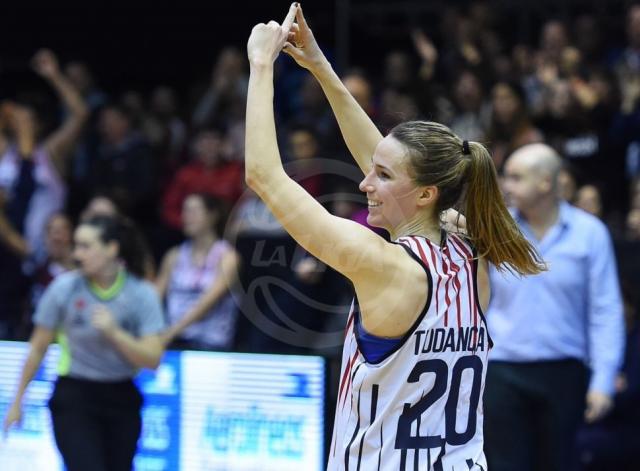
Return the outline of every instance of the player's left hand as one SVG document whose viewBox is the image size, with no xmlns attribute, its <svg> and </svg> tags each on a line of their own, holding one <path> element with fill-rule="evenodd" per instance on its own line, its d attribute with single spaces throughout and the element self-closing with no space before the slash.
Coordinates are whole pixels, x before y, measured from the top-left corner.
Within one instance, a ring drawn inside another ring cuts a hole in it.
<svg viewBox="0 0 640 471">
<path fill-rule="evenodd" d="M 288 38 L 294 22 L 298 6 L 297 3 L 293 3 L 290 8 L 288 13 L 281 26 L 275 21 L 271 21 L 267 24 L 260 23 L 253 28 L 247 44 L 247 51 L 249 62 L 253 65 L 269 65 L 273 63 L 281 51 Z"/>
<path fill-rule="evenodd" d="M 111 333 L 117 329 L 117 324 L 113 315 L 110 310 L 103 305 L 98 305 L 93 309 L 92 325 L 98 330 L 104 334 L 107 335 Z"/>
<path fill-rule="evenodd" d="M 610 411 L 613 405 L 613 400 L 610 395 L 597 391 L 590 390 L 587 394 L 586 399 L 585 419 L 587 423 L 592 423 L 601 419 Z"/>
</svg>

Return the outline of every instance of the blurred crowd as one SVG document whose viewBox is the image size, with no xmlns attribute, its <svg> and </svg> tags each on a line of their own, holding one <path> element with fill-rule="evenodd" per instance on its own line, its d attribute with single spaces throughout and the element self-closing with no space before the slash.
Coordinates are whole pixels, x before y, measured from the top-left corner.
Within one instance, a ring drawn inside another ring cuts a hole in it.
<svg viewBox="0 0 640 471">
<path fill-rule="evenodd" d="M 32 312 L 44 288 L 56 275 L 73 268 L 73 229 L 78 222 L 95 215 L 123 214 L 135 221 L 147 243 L 146 272 L 172 310 L 171 321 L 180 318 L 180 302 L 171 299 L 173 272 L 185 269 L 180 261 L 186 246 L 202 250 L 201 269 L 210 284 L 219 270 L 209 264 L 221 256 L 210 247 L 222 239 L 240 255 L 235 266 L 240 278 L 225 307 L 223 335 L 199 338 L 197 330 L 180 345 L 195 348 L 267 352 L 317 352 L 336 357 L 351 296 L 350 286 L 338 275 L 308 255 L 289 238 L 261 201 L 244 186 L 243 162 L 244 126 L 248 73 L 244 50 L 238 44 L 220 49 L 206 88 L 188 94 L 192 101 L 169 84 L 117 94 L 103 88 L 87 63 L 74 61 L 61 64 L 52 50 L 35 51 L 31 67 L 44 81 L 41 89 L 25 90 L 0 105 L 0 339 L 27 340 Z M 626 309 L 628 340 L 624 369 L 619 378 L 617 408 L 606 422 L 585 432 L 600 444 L 612 439 L 611 429 L 624 436 L 630 427 L 640 428 L 637 402 L 640 393 L 640 5 L 631 6 L 619 23 L 626 33 L 625 45 L 609 44 L 602 34 L 598 16 L 585 14 L 566 22 L 551 18 L 542 24 L 536 44 L 506 44 L 493 27 L 488 3 L 476 3 L 463 12 L 452 8 L 442 13 L 441 24 L 448 33 L 437 38 L 422 30 L 409 31 L 411 48 L 383 52 L 375 76 L 356 66 L 340 72 L 345 85 L 383 132 L 409 119 L 430 119 L 447 124 L 462 138 L 487 144 L 499 172 L 507 156 L 524 144 L 546 141 L 563 156 L 562 198 L 604 220 L 614 239 Z M 317 82 L 286 57 L 278 59 L 275 100 L 282 157 L 293 177 L 333 213 L 365 223 L 367 206 L 357 190 L 358 170 L 352 165 L 330 109 Z M 595 467 L 601 453 L 613 451 L 605 446 L 602 450 L 584 448 L 582 462 Z"/>
</svg>

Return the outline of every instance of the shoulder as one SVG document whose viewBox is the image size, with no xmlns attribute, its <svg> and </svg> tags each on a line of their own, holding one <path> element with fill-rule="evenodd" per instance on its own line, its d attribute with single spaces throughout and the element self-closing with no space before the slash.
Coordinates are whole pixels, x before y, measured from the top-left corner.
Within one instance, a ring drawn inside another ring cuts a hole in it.
<svg viewBox="0 0 640 471">
<path fill-rule="evenodd" d="M 570 223 L 577 231 L 584 231 L 584 235 L 589 235 L 596 238 L 609 238 L 609 230 L 605 224 L 605 223 L 595 216 L 579 208 L 573 206 L 567 203 L 562 203 L 562 210 Z"/>
<path fill-rule="evenodd" d="M 73 270 L 61 274 L 54 278 L 49 287 L 52 290 L 59 291 L 72 290 L 82 283 L 84 283 L 84 277 L 79 270 Z"/>
<path fill-rule="evenodd" d="M 178 245 L 173 247 L 167 251 L 162 260 L 162 264 L 163 266 L 167 265 L 170 266 L 174 265 L 183 247 L 183 245 Z"/>
<path fill-rule="evenodd" d="M 127 284 L 132 292 L 137 296 L 145 298 L 154 298 L 158 297 L 158 295 L 154 285 L 145 279 L 140 278 L 130 273 L 127 276 Z"/>
</svg>

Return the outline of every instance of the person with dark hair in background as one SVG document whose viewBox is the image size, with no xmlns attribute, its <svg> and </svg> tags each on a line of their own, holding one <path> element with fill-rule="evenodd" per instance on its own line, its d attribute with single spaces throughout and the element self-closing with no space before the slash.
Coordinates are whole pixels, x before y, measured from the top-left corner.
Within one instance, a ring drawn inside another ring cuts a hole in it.
<svg viewBox="0 0 640 471">
<path fill-rule="evenodd" d="M 539 273 L 544 268 L 531 245 L 523 237 L 504 205 L 494 165 L 484 145 L 462 140 L 441 123 L 417 121 L 400 124 L 384 138 L 344 86 L 318 46 L 297 2 L 292 4 L 282 25 L 274 21 L 254 26 L 247 44 L 250 69 L 247 109 L 245 177 L 248 185 L 257 193 L 290 234 L 309 253 L 351 280 L 356 294 L 346 328 L 339 396 L 328 466 L 329 470 L 356 469 L 405 469 L 407 464 L 438 469 L 475 470 L 486 469 L 483 444 L 481 396 L 490 341 L 481 312 L 489 300 L 488 263 L 523 274 Z M 369 201 L 368 222 L 390 232 L 392 243 L 355 222 L 332 215 L 285 172 L 278 148 L 273 103 L 274 62 L 282 50 L 317 78 L 333 110 L 347 144 L 364 176 L 359 186 Z M 442 228 L 441 216 L 453 206 L 465 208 L 468 232 L 463 238 Z M 442 340 L 433 340 L 438 331 Z"/>
<path fill-rule="evenodd" d="M 59 127 L 49 134 L 44 135 L 44 126 L 35 108 L 29 104 L 6 101 L 0 105 L 0 261 L 0 336 L 12 337 L 16 322 L 21 316 L 28 287 L 22 268 L 31 269 L 46 258 L 44 238 L 46 224 L 49 217 L 62 209 L 65 203 L 67 189 L 63 179 L 67 172 L 67 163 L 74 145 L 88 117 L 88 109 L 80 94 L 60 70 L 56 56 L 51 51 L 44 49 L 37 52 L 32 61 L 32 68 L 54 88 L 68 113 Z"/>
<path fill-rule="evenodd" d="M 497 168 L 501 169 L 506 158 L 515 150 L 523 145 L 542 141 L 543 137 L 539 130 L 534 127 L 528 115 L 524 90 L 518 83 L 509 81 L 502 81 L 495 84 L 491 92 L 492 106 L 492 113 L 490 126 L 485 139 L 490 143 L 492 157 Z"/>
<path fill-rule="evenodd" d="M 233 299 L 229 292 L 229 283 L 235 278 L 239 262 L 239 256 L 230 244 L 219 237 L 215 226 L 221 226 L 222 206 L 215 198 L 207 194 L 193 193 L 184 200 L 182 215 L 183 231 L 188 239 L 180 245 L 171 249 L 164 257 L 156 283 L 156 287 L 162 297 L 166 298 L 167 313 L 170 325 L 164 335 L 165 342 L 177 348 L 196 349 L 231 350 L 235 337 L 237 309 Z"/>
<path fill-rule="evenodd" d="M 548 270 L 536 276 L 522 277 L 490 270 L 492 294 L 486 318 L 496 344 L 489 357 L 485 395 L 485 448 L 490 469 L 494 471 L 566 471 L 572 469 L 575 434 L 582 420 L 592 423 L 604 418 L 611 408 L 616 376 L 621 363 L 624 346 L 623 310 L 612 242 L 607 228 L 600 220 L 562 200 L 559 192 L 558 175 L 562 166 L 560 156 L 549 146 L 540 143 L 523 146 L 506 160 L 503 185 L 505 195 L 520 228 L 548 264 Z"/>
<path fill-rule="evenodd" d="M 143 268 L 139 240 L 132 224 L 121 218 L 96 217 L 80 224 L 74 235 L 74 256 L 81 268 L 57 277 L 44 293 L 34 316 L 34 330 L 30 340 L 30 350 L 22 371 L 15 398 L 5 417 L 3 426 L 5 435 L 11 426 L 20 422 L 22 414 L 22 400 L 28 385 L 36 373 L 50 344 L 57 338 L 62 350 L 55 389 L 49 403 L 56 442 L 69 471 L 130 471 L 141 430 L 141 416 L 142 396 L 132 381 L 139 368 L 156 369 L 164 350 L 160 334 L 164 327 L 162 309 L 159 298 L 152 285 L 142 280 Z"/>
</svg>

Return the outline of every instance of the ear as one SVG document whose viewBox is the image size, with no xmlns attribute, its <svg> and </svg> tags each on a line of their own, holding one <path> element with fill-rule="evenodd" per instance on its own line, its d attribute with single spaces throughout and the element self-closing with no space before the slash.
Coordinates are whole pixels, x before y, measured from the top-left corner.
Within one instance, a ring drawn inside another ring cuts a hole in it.
<svg viewBox="0 0 640 471">
<path fill-rule="evenodd" d="M 419 188 L 418 194 L 417 201 L 418 206 L 422 207 L 430 205 L 433 205 L 436 201 L 439 195 L 439 189 L 435 186 L 425 186 Z"/>
<path fill-rule="evenodd" d="M 540 192 L 544 194 L 550 193 L 553 189 L 554 187 L 553 182 L 551 176 L 546 175 L 541 178 L 540 179 L 538 185 Z"/>
</svg>

